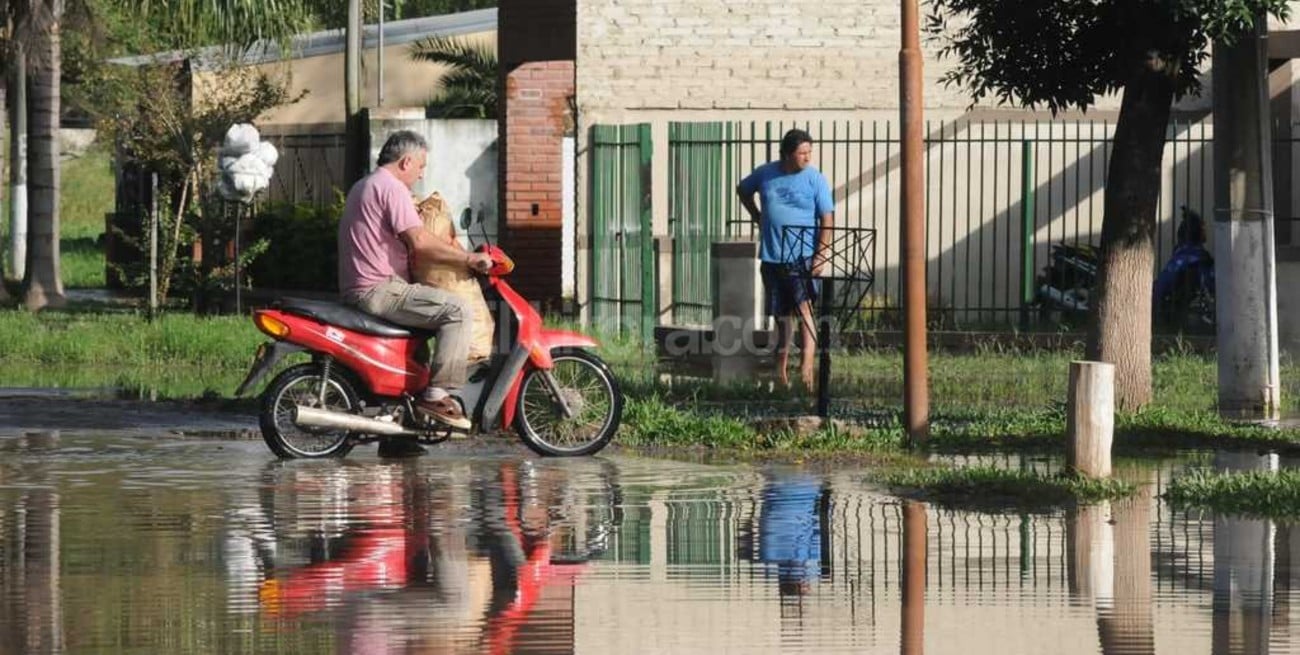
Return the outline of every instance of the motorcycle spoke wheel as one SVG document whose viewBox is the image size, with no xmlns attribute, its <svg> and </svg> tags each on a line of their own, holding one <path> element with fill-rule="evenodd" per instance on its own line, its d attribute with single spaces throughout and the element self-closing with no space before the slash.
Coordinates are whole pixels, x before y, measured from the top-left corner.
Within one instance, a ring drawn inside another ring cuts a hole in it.
<svg viewBox="0 0 1300 655">
<path fill-rule="evenodd" d="M 325 385 L 323 399 L 321 392 L 321 377 L 319 367 L 312 365 L 304 365 L 285 372 L 268 388 L 262 411 L 263 435 L 268 444 L 277 455 L 286 458 L 314 458 L 342 456 L 352 449 L 347 431 L 324 428 L 308 428 L 297 426 L 292 420 L 295 405 L 352 413 L 357 410 L 359 403 L 352 387 L 342 378 L 331 373 Z"/>
<path fill-rule="evenodd" d="M 590 454 L 600 449 L 611 439 L 621 417 L 622 397 L 614 377 L 602 361 L 590 354 L 581 351 L 555 355 L 552 374 L 557 390 L 571 411 L 571 416 L 566 417 L 539 370 L 529 371 L 520 389 L 519 427 L 521 434 L 530 447 L 544 455 L 569 456 Z"/>
</svg>

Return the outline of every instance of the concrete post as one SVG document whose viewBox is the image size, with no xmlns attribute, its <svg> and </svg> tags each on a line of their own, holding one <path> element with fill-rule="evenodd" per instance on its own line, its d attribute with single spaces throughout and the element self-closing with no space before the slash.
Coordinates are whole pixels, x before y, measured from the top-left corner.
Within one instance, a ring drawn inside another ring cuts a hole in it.
<svg viewBox="0 0 1300 655">
<path fill-rule="evenodd" d="M 1114 365 L 1109 363 L 1077 361 L 1070 364 L 1067 412 L 1067 467 L 1087 477 L 1105 478 L 1111 475 L 1111 448 L 1113 439 L 1114 411 Z"/>
<path fill-rule="evenodd" d="M 737 242 L 713 242 L 711 249 L 712 265 L 713 331 L 712 350 L 713 375 L 715 382 L 723 383 L 754 378 L 757 362 L 757 354 L 754 347 L 753 333 L 757 325 L 759 306 L 756 290 L 759 276 L 759 264 L 757 258 L 758 243 L 750 241 Z"/>
<path fill-rule="evenodd" d="M 1238 418 L 1277 419 L 1280 405 L 1273 202 L 1268 100 L 1266 90 L 1267 20 L 1257 15 L 1253 31 L 1231 46 L 1216 43 L 1213 50 L 1215 193 L 1214 256 L 1217 262 L 1216 295 L 1219 412 L 1224 416 Z"/>
</svg>

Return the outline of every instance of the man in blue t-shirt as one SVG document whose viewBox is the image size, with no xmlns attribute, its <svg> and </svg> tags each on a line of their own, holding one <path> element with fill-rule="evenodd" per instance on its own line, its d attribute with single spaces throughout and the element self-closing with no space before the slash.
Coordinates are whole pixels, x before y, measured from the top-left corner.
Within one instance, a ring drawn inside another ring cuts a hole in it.
<svg viewBox="0 0 1300 655">
<path fill-rule="evenodd" d="M 793 336 L 795 315 L 800 318 L 802 340 L 800 371 L 803 384 L 811 389 L 815 348 L 812 312 L 812 303 L 820 293 L 820 280 L 813 279 L 822 274 L 827 257 L 834 207 L 832 192 L 825 178 L 811 163 L 813 139 L 805 130 L 792 129 L 783 136 L 780 146 L 780 160 L 762 165 L 741 181 L 737 188 L 741 203 L 760 227 L 760 269 L 765 289 L 767 314 L 777 319 L 778 339 L 775 367 L 780 381 L 788 385 L 788 355 Z M 755 203 L 755 193 L 761 200 L 761 211 Z"/>
</svg>

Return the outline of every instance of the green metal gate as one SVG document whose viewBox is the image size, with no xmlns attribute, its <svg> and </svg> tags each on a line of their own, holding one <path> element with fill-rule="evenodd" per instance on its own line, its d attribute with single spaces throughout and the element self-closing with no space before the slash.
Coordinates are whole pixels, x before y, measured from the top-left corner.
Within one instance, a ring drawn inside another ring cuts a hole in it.
<svg viewBox="0 0 1300 655">
<path fill-rule="evenodd" d="M 655 278 L 651 218 L 651 132 L 648 124 L 618 126 L 598 125 L 592 127 L 590 152 L 591 260 L 590 276 L 591 318 L 594 326 L 602 330 L 615 329 L 639 334 L 645 343 L 651 343 L 655 321 Z"/>
<path fill-rule="evenodd" d="M 732 191 L 732 164 L 731 149 L 722 146 L 732 140 L 732 125 L 720 123 L 669 123 L 669 224 L 672 237 L 673 324 L 678 325 L 708 325 L 712 320 L 711 243 L 722 238 L 737 199 Z"/>
</svg>

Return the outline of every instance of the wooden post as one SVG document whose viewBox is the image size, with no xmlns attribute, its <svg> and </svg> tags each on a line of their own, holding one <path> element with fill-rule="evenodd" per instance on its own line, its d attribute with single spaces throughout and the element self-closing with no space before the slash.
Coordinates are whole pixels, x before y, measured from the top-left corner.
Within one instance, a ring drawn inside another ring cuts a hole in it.
<svg viewBox="0 0 1300 655">
<path fill-rule="evenodd" d="M 1067 467 L 1087 477 L 1105 478 L 1111 475 L 1111 449 L 1113 438 L 1114 414 L 1114 364 L 1089 361 L 1076 361 L 1070 363 L 1067 415 Z"/>
</svg>

